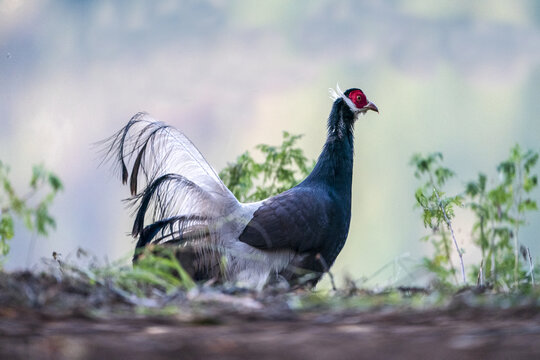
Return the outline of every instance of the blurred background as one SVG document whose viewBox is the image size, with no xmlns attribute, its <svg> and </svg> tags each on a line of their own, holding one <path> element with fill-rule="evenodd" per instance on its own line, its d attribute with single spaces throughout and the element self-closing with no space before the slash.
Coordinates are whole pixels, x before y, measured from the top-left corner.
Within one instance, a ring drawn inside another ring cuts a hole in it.
<svg viewBox="0 0 540 360">
<path fill-rule="evenodd" d="M 357 121 L 351 233 L 334 269 L 334 276 L 349 274 L 354 278 L 368 277 L 387 264 L 405 262 L 412 267 L 431 249 L 418 239 L 425 234 L 413 196 L 418 183 L 408 162 L 414 152 L 443 151 L 446 165 L 456 171 L 459 177 L 449 184 L 449 195 L 482 170 L 497 181 L 495 167 L 515 143 L 538 150 L 540 143 L 540 2 L 536 0 L 421 1 L 417 0 L 355 1 L 224 1 L 45 1 L 0 0 L 0 159 L 11 166 L 12 179 L 23 192 L 33 164 L 42 163 L 58 174 L 66 186 L 51 208 L 58 226 L 48 239 L 32 236 L 20 225 L 13 241 L 7 269 L 34 267 L 55 250 L 67 257 L 81 247 L 103 259 L 115 260 L 130 255 L 135 244 L 127 234 L 132 223 L 122 201 L 129 193 L 106 167 L 99 167 L 99 154 L 91 145 L 118 130 L 138 111 L 144 111 L 183 130 L 218 171 L 244 151 L 260 143 L 280 144 L 282 130 L 305 135 L 300 144 L 309 158 L 317 158 L 325 139 L 326 121 L 331 105 L 327 89 L 339 83 L 342 89 L 359 86 L 380 109 L 380 114 L 371 113 Z M 521 240 L 538 256 L 540 249 L 540 214 L 529 217 L 530 226 L 522 231 Z M 467 250 L 471 220 L 464 210 L 456 220 L 458 242 Z M 381 281 L 400 275 L 401 268 L 392 266 Z"/>
</svg>

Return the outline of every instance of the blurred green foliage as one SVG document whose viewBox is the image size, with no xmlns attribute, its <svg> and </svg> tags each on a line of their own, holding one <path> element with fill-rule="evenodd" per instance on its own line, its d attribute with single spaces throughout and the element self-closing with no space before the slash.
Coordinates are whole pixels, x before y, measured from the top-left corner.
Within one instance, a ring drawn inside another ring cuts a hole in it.
<svg viewBox="0 0 540 360">
<path fill-rule="evenodd" d="M 415 193 L 416 203 L 423 211 L 422 216 L 424 227 L 431 229 L 431 234 L 422 238 L 425 241 L 430 241 L 434 249 L 434 253 L 432 258 L 424 257 L 423 262 L 427 269 L 431 271 L 437 275 L 441 282 L 447 284 L 451 277 L 458 284 L 455 266 L 452 261 L 451 254 L 452 253 L 451 236 L 450 232 L 452 232 L 451 219 L 455 217 L 454 206 L 461 206 L 462 202 L 461 196 L 448 196 L 440 190 L 450 178 L 455 176 L 453 171 L 442 166 L 443 156 L 441 153 L 433 153 L 426 156 L 417 154 L 412 157 L 411 163 L 416 169 L 415 174 L 416 178 L 425 180 L 424 184 L 419 187 Z M 459 250 L 460 256 L 463 251 Z"/>
<path fill-rule="evenodd" d="M 517 144 L 510 152 L 510 156 L 496 167 L 500 177 L 499 185 L 488 189 L 486 174 L 479 173 L 477 180 L 469 182 L 466 187 L 465 193 L 468 198 L 468 205 L 477 217 L 473 227 L 473 239 L 476 245 L 481 249 L 483 262 L 479 265 L 474 267 L 473 271 L 481 272 L 488 281 L 494 284 L 504 285 L 511 284 L 515 286 L 535 281 L 530 251 L 519 243 L 519 233 L 520 227 L 526 224 L 525 216 L 528 212 L 537 210 L 537 202 L 528 196 L 538 185 L 538 176 L 532 173 L 538 161 L 539 153 L 531 150 L 523 151 Z M 525 267 L 520 265 L 520 253 L 523 254 Z"/>
<path fill-rule="evenodd" d="M 240 201 L 246 202 L 259 201 L 287 190 L 293 187 L 309 174 L 315 165 L 315 161 L 309 161 L 296 143 L 303 135 L 292 135 L 284 130 L 282 144 L 278 146 L 273 146 L 265 144 L 260 144 L 255 147 L 263 156 L 263 162 L 257 162 L 247 150 L 232 163 L 228 163 L 219 175 L 226 185 Z"/>
<path fill-rule="evenodd" d="M 457 284 L 456 271 L 451 259 L 450 242 L 448 231 L 452 231 L 450 221 L 455 217 L 454 206 L 464 206 L 472 211 L 475 220 L 471 230 L 473 244 L 479 248 L 481 253 L 480 263 L 469 266 L 469 279 L 480 285 L 506 289 L 535 285 L 535 274 L 539 271 L 534 267 L 533 258 L 529 249 L 521 244 L 519 237 L 520 227 L 526 224 L 526 213 L 537 210 L 537 202 L 529 196 L 538 185 L 538 177 L 534 172 L 539 156 L 538 152 L 531 150 L 525 151 L 518 144 L 511 149 L 508 157 L 497 166 L 499 180 L 494 187 L 489 187 L 490 182 L 485 174 L 479 173 L 477 179 L 467 183 L 463 192 L 454 196 L 447 196 L 440 190 L 450 178 L 454 177 L 454 172 L 442 166 L 443 156 L 438 152 L 426 156 L 414 155 L 410 163 L 415 167 L 415 176 L 426 181 L 415 191 L 416 205 L 423 210 L 422 215 L 424 226 L 432 232 L 422 239 L 432 243 L 434 250 L 432 257 L 424 257 L 424 265 L 437 276 L 438 280 L 445 284 L 450 284 L 452 278 Z M 445 212 L 449 220 L 445 222 Z"/>
<path fill-rule="evenodd" d="M 40 235 L 47 236 L 50 229 L 55 228 L 56 223 L 49 211 L 50 206 L 59 191 L 64 187 L 57 175 L 47 170 L 41 165 L 37 165 L 33 167 L 28 192 L 22 196 L 17 193 L 9 177 L 10 168 L 0 161 L 0 268 L 2 258 L 8 254 L 10 249 L 9 242 L 15 235 L 15 223 L 16 219 L 21 219 L 27 229 Z"/>
<path fill-rule="evenodd" d="M 80 248 L 77 252 L 77 259 L 82 260 L 89 260 L 88 265 L 84 266 L 75 265 L 62 260 L 58 256 L 55 260 L 64 275 L 78 278 L 92 285 L 106 286 L 123 298 L 130 301 L 147 298 L 157 294 L 166 295 L 179 290 L 188 290 L 194 287 L 195 283 L 183 268 L 176 257 L 174 248 L 163 246 L 150 246 L 143 249 L 140 253 L 137 261 L 133 266 L 127 265 L 123 259 L 104 266 L 95 258 L 90 257 L 88 253 Z"/>
</svg>

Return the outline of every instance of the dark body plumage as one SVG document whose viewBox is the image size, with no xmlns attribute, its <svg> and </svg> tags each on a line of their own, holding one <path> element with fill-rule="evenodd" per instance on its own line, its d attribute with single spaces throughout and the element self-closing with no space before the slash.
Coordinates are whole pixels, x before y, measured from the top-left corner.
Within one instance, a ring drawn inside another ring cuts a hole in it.
<svg viewBox="0 0 540 360">
<path fill-rule="evenodd" d="M 179 130 L 152 119 L 143 113 L 135 115 L 107 144 L 107 155 L 121 172 L 123 183 L 129 183 L 136 212 L 132 235 L 138 239 L 134 258 L 136 262 L 139 250 L 151 244 L 174 245 L 178 250 L 178 256 L 186 270 L 197 280 L 230 280 L 252 287 L 259 288 L 275 280 L 285 279 L 290 283 L 315 284 L 334 262 L 344 245 L 348 234 L 351 216 L 351 198 L 353 159 L 353 126 L 358 115 L 369 110 L 379 111 L 359 89 L 350 89 L 343 93 L 338 90 L 334 94 L 335 99 L 328 120 L 328 137 L 312 173 L 297 186 L 278 195 L 256 203 L 242 203 L 237 200 L 197 149 Z M 142 176 L 144 185 L 142 192 L 137 190 Z"/>
<path fill-rule="evenodd" d="M 306 272 L 299 269 L 313 273 L 310 283 L 315 284 L 326 270 L 332 265 L 345 243 L 348 233 L 351 215 L 351 197 L 354 147 L 353 142 L 354 138 L 353 134 L 354 116 L 342 99 L 338 99 L 334 104 L 328 120 L 328 136 L 322 152 L 313 171 L 302 183 L 283 193 L 264 201 L 255 213 L 252 220 L 240 235 L 239 240 L 260 249 L 292 249 L 299 254 L 291 261 L 291 268 L 286 269 L 280 274 L 291 282 Z"/>
</svg>

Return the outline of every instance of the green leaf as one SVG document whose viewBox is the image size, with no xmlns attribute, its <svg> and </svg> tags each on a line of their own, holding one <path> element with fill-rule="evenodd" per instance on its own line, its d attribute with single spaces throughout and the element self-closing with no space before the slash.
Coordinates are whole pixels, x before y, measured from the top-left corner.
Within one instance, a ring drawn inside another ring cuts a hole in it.
<svg viewBox="0 0 540 360">
<path fill-rule="evenodd" d="M 51 173 L 49 173 L 49 175 L 48 180 L 50 185 L 54 192 L 55 192 L 59 191 L 63 189 L 63 185 L 60 179 L 55 174 Z"/>
<path fill-rule="evenodd" d="M 45 173 L 45 169 L 44 169 L 43 165 L 34 165 L 32 169 L 32 174 L 31 178 L 30 183 L 31 188 L 36 189 L 38 185 L 38 183 L 43 177 Z"/>
<path fill-rule="evenodd" d="M 0 193 L 0 207 L 2 216 L 0 220 L 0 249 L 3 256 L 7 255 L 9 251 L 9 245 L 7 241 L 14 237 L 14 217 L 20 219 L 28 230 L 33 231 L 41 235 L 47 235 L 50 228 L 54 228 L 56 224 L 54 219 L 49 212 L 49 207 L 52 203 L 56 195 L 62 188 L 62 184 L 59 178 L 54 174 L 45 169 L 44 165 L 35 165 L 32 169 L 32 174 L 29 183 L 30 191 L 23 197 L 17 194 L 8 177 L 9 168 L 0 161 L 0 180 L 1 184 Z"/>
<path fill-rule="evenodd" d="M 13 238 L 14 236 L 14 224 L 12 216 L 8 213 L 3 213 L 0 219 L 0 237 L 4 240 L 8 240 Z"/>
</svg>

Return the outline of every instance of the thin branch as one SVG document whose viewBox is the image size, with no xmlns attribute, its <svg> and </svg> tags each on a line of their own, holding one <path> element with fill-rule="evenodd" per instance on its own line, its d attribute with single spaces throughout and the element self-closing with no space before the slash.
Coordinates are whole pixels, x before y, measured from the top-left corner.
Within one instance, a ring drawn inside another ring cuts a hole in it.
<svg viewBox="0 0 540 360">
<path fill-rule="evenodd" d="M 518 280 L 519 258 L 519 240 L 518 233 L 519 235 L 520 217 L 520 210 L 519 208 L 522 201 L 522 191 L 523 187 L 522 180 L 522 171 L 521 160 L 516 163 L 518 170 L 518 177 L 517 181 L 518 181 L 516 192 L 518 193 L 518 198 L 515 204 L 516 208 L 516 214 L 514 240 L 514 257 L 515 255 L 514 264 L 514 286 L 517 287 L 518 285 Z"/>
<path fill-rule="evenodd" d="M 526 248 L 529 262 L 529 266 L 530 270 L 529 269 L 531 280 L 531 285 L 533 286 L 535 285 L 534 274 L 534 265 L 533 261 L 529 247 Z"/>
<path fill-rule="evenodd" d="M 484 286 L 484 276 L 483 269 L 484 263 L 484 259 L 483 257 L 480 264 L 479 271 L 477 281 L 477 286 L 482 287 Z"/>
<path fill-rule="evenodd" d="M 449 245 L 448 243 L 447 232 L 443 230 L 441 230 L 441 237 L 444 247 L 445 254 L 451 269 L 451 273 L 457 285 L 458 282 L 458 278 L 456 274 L 456 269 L 453 262 L 451 257 Z"/>
<path fill-rule="evenodd" d="M 462 278 L 463 283 L 466 284 L 465 268 L 464 267 L 463 256 L 456 239 L 452 225 L 450 220 L 443 205 L 438 193 L 437 189 L 434 187 L 434 191 L 436 195 L 439 206 L 442 210 L 445 221 L 451 233 L 452 238 L 460 259 L 461 270 Z"/>
<path fill-rule="evenodd" d="M 494 218 L 491 221 L 491 229 L 490 246 L 490 250 L 488 254 L 489 255 L 491 259 L 491 263 L 490 274 L 491 280 L 494 285 L 497 283 L 497 279 L 496 254 L 497 249 L 495 245 L 496 233 L 495 228 L 496 230 L 495 222 Z M 497 214 L 499 222 L 501 220 L 500 209 Z"/>
</svg>

